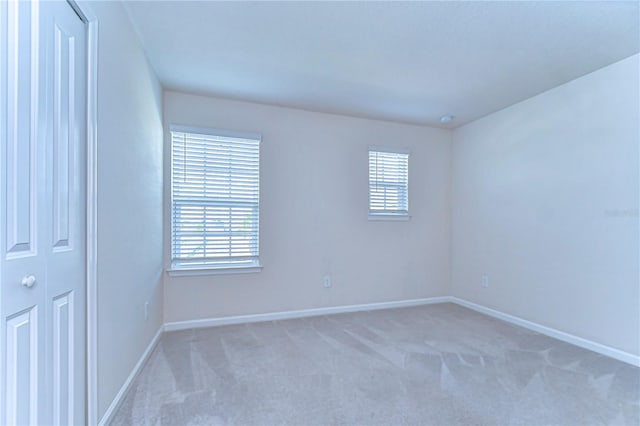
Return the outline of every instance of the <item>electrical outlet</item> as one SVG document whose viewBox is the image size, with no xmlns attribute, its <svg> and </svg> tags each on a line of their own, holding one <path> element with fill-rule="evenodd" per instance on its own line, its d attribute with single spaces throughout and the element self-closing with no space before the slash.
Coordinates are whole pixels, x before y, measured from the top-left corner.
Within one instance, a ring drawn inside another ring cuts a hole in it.
<svg viewBox="0 0 640 426">
<path fill-rule="evenodd" d="M 328 288 L 332 286 L 331 279 L 332 278 L 328 275 L 327 274 L 324 278 L 323 283 L 325 288 Z"/>
<path fill-rule="evenodd" d="M 489 286 L 489 279 L 488 275 L 482 275 L 481 280 L 481 287 L 486 288 L 490 287 Z"/>
<path fill-rule="evenodd" d="M 148 320 L 149 314 L 149 302 L 145 302 L 144 305 L 144 319 L 147 320 Z"/>
</svg>

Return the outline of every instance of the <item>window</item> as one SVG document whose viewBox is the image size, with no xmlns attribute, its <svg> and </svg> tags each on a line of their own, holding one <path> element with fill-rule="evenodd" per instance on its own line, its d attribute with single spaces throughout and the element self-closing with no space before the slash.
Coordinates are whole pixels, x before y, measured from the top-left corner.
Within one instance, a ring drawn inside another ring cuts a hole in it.
<svg viewBox="0 0 640 426">
<path fill-rule="evenodd" d="M 172 125 L 171 130 L 172 158 L 171 168 L 172 198 L 172 227 L 171 256 L 173 269 L 197 269 L 259 267 L 259 159 L 260 135 L 205 129 L 194 129 Z"/>
<path fill-rule="evenodd" d="M 409 152 L 405 150 L 392 149 L 376 147 L 369 147 L 369 214 L 371 218 L 381 217 L 403 219 L 408 219 L 408 164 Z"/>
</svg>

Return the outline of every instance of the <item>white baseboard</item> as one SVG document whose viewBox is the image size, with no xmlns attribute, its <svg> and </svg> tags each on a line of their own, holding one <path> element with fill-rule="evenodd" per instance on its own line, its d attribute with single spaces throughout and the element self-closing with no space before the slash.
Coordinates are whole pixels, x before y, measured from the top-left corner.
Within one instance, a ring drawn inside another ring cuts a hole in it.
<svg viewBox="0 0 640 426">
<path fill-rule="evenodd" d="M 139 373 L 141 369 L 158 342 L 164 328 L 165 327 L 161 325 L 144 352 L 118 392 L 110 405 L 97 425 L 102 426 L 109 424 L 127 392 L 128 388 Z"/>
<path fill-rule="evenodd" d="M 353 312 L 385 309 L 417 306 L 431 304 L 450 302 L 451 298 L 447 296 L 435 297 L 386 302 L 330 307 L 300 310 L 236 316 L 173 322 L 166 323 L 164 327 L 164 331 L 170 331 L 226 325 L 281 320 L 326 315 Z"/>
<path fill-rule="evenodd" d="M 522 327 L 592 351 L 624 362 L 632 365 L 640 367 L 640 356 L 636 355 L 620 350 L 589 340 L 546 326 L 541 325 L 524 319 L 489 308 L 483 306 L 466 300 L 453 297 L 449 297 L 451 302 L 484 314 Z"/>
<path fill-rule="evenodd" d="M 290 319 L 353 312 L 416 306 L 441 303 L 453 303 L 525 328 L 624 362 L 633 365 L 640 367 L 640 356 L 629 353 L 546 326 L 545 326 L 462 299 L 449 296 L 376 303 L 341 306 L 260 314 L 246 315 L 183 321 L 165 323 L 164 330 L 169 331 L 237 324 Z"/>
</svg>

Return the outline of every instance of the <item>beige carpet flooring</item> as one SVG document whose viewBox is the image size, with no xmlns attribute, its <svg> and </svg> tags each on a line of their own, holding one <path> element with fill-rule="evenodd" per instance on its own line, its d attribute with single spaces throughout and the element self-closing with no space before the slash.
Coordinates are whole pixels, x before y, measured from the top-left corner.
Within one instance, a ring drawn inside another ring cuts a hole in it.
<svg viewBox="0 0 640 426">
<path fill-rule="evenodd" d="M 640 369 L 629 365 L 452 304 L 437 304 L 418 307 L 384 310 L 171 332 L 165 334 L 131 387 L 113 419 L 112 425 L 566 425 L 640 425 Z"/>
</svg>

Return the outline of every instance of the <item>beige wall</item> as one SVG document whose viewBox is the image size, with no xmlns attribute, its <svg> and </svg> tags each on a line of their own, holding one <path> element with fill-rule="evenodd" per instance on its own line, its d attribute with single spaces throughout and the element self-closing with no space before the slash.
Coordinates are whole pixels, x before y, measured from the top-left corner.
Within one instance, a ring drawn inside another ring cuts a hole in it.
<svg viewBox="0 0 640 426">
<path fill-rule="evenodd" d="M 138 39 L 120 2 L 92 2 L 87 4 L 99 21 L 98 68 L 98 254 L 98 416 L 102 417 L 162 323 L 162 132 L 161 87 L 147 61 Z M 149 320 L 144 319 L 144 304 L 149 301 Z"/>
<path fill-rule="evenodd" d="M 452 206 L 452 295 L 637 355 L 640 351 L 639 230 L 639 59 L 636 55 L 455 130 L 453 135 Z M 490 287 L 480 288 L 481 274 L 489 274 Z"/>
<path fill-rule="evenodd" d="M 164 92 L 164 113 L 165 131 L 169 123 L 262 133 L 260 243 L 263 271 L 255 274 L 218 275 L 194 277 L 165 277 L 165 297 L 164 320 L 168 322 L 237 315 L 408 299 L 447 295 L 449 283 L 449 195 L 450 131 L 384 122 L 170 92 Z M 410 148 L 410 222 L 368 222 L 368 145 Z M 327 290 L 323 287 L 323 275 L 332 275 L 333 287 Z M 165 159 L 169 161 L 169 133 L 165 133 Z M 165 239 L 170 242 L 169 217 L 165 217 Z M 169 244 L 165 245 L 165 265 L 169 265 Z M 170 211 L 168 190 L 165 194 L 165 211 Z"/>
</svg>

